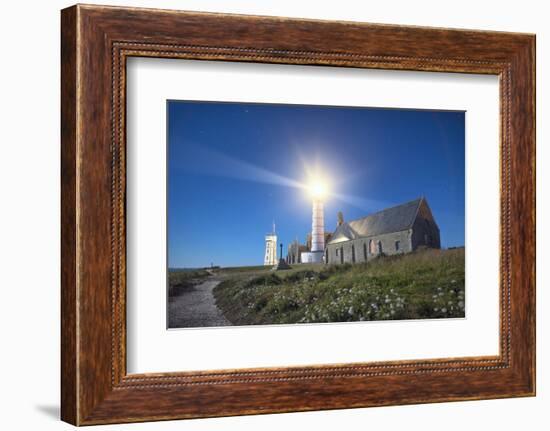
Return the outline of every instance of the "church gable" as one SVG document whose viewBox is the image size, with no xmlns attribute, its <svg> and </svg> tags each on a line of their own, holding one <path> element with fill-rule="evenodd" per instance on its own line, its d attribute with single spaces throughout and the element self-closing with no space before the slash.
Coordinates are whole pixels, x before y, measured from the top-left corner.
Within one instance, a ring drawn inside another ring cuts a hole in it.
<svg viewBox="0 0 550 431">
<path fill-rule="evenodd" d="M 421 198 L 416 218 L 417 217 L 421 217 L 423 219 L 433 223 L 436 224 L 435 220 L 426 199 L 425 198 Z"/>
<path fill-rule="evenodd" d="M 422 198 L 415 220 L 412 231 L 412 240 L 413 250 L 420 246 L 424 246 L 436 248 L 440 248 L 440 235 L 439 228 L 434 218 L 426 199 Z"/>
<path fill-rule="evenodd" d="M 329 244 L 347 241 L 357 238 L 358 234 L 353 230 L 349 223 L 344 223 L 338 227 L 333 234 L 329 242 Z"/>
</svg>

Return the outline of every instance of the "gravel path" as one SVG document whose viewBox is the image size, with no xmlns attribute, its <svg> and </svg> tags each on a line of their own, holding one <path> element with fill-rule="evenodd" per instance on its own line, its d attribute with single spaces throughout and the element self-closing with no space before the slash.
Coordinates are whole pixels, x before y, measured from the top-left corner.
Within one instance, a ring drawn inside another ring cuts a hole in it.
<svg viewBox="0 0 550 431">
<path fill-rule="evenodd" d="M 168 310 L 169 320 L 169 328 L 209 327 L 216 326 L 230 326 L 231 324 L 223 315 L 216 305 L 213 290 L 220 282 L 220 280 L 210 279 L 177 296 L 169 298 L 169 306 Z"/>
</svg>

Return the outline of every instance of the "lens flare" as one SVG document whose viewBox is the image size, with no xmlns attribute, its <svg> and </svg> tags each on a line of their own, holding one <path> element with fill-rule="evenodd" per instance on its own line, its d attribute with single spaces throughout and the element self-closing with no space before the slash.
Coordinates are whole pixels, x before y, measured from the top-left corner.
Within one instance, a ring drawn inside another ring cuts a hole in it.
<svg viewBox="0 0 550 431">
<path fill-rule="evenodd" d="M 320 178 L 314 178 L 310 180 L 308 187 L 309 194 L 316 199 L 323 199 L 327 197 L 328 193 L 328 187 L 326 181 Z"/>
</svg>

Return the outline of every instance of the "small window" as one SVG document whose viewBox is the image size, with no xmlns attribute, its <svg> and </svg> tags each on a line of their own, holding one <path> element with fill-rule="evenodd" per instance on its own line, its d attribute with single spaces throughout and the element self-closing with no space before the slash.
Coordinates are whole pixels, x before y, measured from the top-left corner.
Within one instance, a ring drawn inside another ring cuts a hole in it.
<svg viewBox="0 0 550 431">
<path fill-rule="evenodd" d="M 398 251 L 400 250 L 400 241 L 395 241 L 395 250 Z"/>
<path fill-rule="evenodd" d="M 339 256 L 339 250 L 337 247 L 336 252 L 336 256 Z"/>
<path fill-rule="evenodd" d="M 355 251 L 355 247 L 353 243 L 352 246 L 352 263 L 355 263 L 356 262 Z"/>
<path fill-rule="evenodd" d="M 378 244 L 378 253 L 381 254 L 383 253 L 383 250 L 381 241 L 378 241 L 377 246 Z"/>
<path fill-rule="evenodd" d="M 366 243 L 363 243 L 363 251 L 364 259 L 366 262 L 367 258 L 367 247 Z"/>
</svg>

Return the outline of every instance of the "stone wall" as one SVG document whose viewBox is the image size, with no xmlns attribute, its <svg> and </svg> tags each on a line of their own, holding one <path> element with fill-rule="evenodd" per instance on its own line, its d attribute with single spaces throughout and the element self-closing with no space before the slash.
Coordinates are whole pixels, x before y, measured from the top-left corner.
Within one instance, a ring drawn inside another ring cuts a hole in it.
<svg viewBox="0 0 550 431">
<path fill-rule="evenodd" d="M 395 232 L 377 236 L 360 238 L 353 240 L 327 245 L 326 252 L 326 258 L 329 264 L 354 263 L 360 263 L 373 258 L 380 254 L 380 247 L 382 253 L 386 255 L 390 255 L 402 253 L 408 253 L 414 250 L 411 239 L 412 233 L 411 229 L 406 231 Z"/>
<path fill-rule="evenodd" d="M 415 250 L 418 248 L 423 246 L 433 248 L 440 248 L 440 235 L 438 227 L 433 220 L 423 219 L 425 218 L 418 217 L 413 225 L 412 244 L 412 249 Z"/>
</svg>

